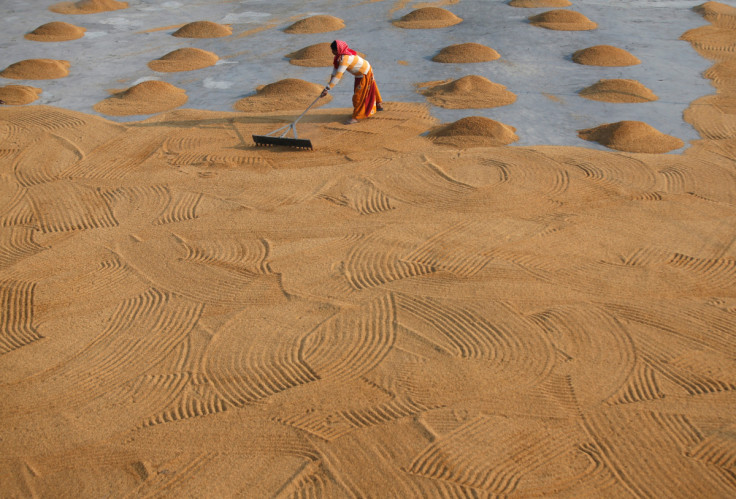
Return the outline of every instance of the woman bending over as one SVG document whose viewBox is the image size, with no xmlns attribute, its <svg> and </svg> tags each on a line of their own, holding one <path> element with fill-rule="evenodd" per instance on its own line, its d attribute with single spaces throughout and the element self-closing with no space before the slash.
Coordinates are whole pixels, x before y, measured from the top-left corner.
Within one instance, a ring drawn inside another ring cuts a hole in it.
<svg viewBox="0 0 736 499">
<path fill-rule="evenodd" d="M 355 76 L 353 100 L 354 110 L 351 119 L 344 124 L 352 124 L 361 119 L 372 116 L 377 111 L 383 110 L 381 95 L 374 78 L 372 68 L 368 61 L 359 56 L 356 52 L 349 48 L 346 42 L 340 40 L 336 40 L 331 43 L 331 47 L 334 58 L 333 63 L 334 69 L 329 82 L 321 94 L 321 97 L 325 97 L 329 91 L 341 80 L 342 76 L 346 70 Z"/>
</svg>

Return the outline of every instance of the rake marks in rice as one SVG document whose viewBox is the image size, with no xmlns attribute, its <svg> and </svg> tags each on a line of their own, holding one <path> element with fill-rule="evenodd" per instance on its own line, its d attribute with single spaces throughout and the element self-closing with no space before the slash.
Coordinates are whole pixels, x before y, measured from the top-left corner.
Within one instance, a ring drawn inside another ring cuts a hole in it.
<svg viewBox="0 0 736 499">
<path fill-rule="evenodd" d="M 161 225 L 183 221 L 197 218 L 197 209 L 204 196 L 200 193 L 181 191 L 174 191 L 168 203 L 155 218 L 153 223 L 156 225 Z"/>
<path fill-rule="evenodd" d="M 326 497 L 337 497 L 341 495 L 345 492 L 333 479 L 330 472 L 325 466 L 322 460 L 308 462 L 298 473 L 287 481 L 275 495 L 276 499 L 284 499 L 288 498 L 299 499 L 304 499 Z"/>
<path fill-rule="evenodd" d="M 633 341 L 628 331 L 616 317 L 604 309 L 594 306 L 584 308 L 568 306 L 561 306 L 548 309 L 528 317 L 547 332 L 556 349 L 564 353 L 570 363 L 570 379 L 578 401 L 582 407 L 595 406 L 617 393 L 630 377 L 637 360 L 637 352 Z M 588 379 L 600 379 L 593 392 L 588 385 Z"/>
<path fill-rule="evenodd" d="M 177 154 L 168 158 L 168 163 L 174 167 L 190 166 L 214 168 L 256 167 L 260 169 L 271 167 L 271 162 L 261 157 L 255 156 L 247 156 L 216 154 L 193 152 L 186 152 Z"/>
<path fill-rule="evenodd" d="M 11 266 L 27 257 L 34 255 L 46 249 L 46 248 L 38 244 L 34 239 L 36 232 L 32 227 L 7 227 L 0 230 L 0 270 Z"/>
<path fill-rule="evenodd" d="M 693 446 L 687 451 L 687 455 L 692 458 L 720 468 L 728 472 L 731 476 L 732 483 L 735 478 L 732 471 L 736 468 L 736 440 L 731 436 L 729 432 L 717 432 L 703 438 L 700 442 Z"/>
<path fill-rule="evenodd" d="M 446 271 L 464 278 L 472 277 L 482 270 L 494 258 L 489 255 L 484 247 L 479 245 L 477 239 L 471 235 L 476 227 L 472 222 L 457 224 L 446 230 L 436 233 L 402 258 L 403 262 L 411 262 L 429 268 Z M 484 240 L 483 244 L 490 246 L 494 243 L 491 236 Z"/>
<path fill-rule="evenodd" d="M 373 184 L 390 198 L 408 204 L 422 206 L 429 204 L 436 209 L 450 209 L 455 210 L 478 193 L 478 189 L 455 179 L 448 175 L 437 165 L 432 162 L 428 157 L 424 156 L 421 162 L 413 161 L 402 164 L 400 168 L 387 167 L 381 170 L 380 175 L 373 175 L 372 180 Z"/>
<path fill-rule="evenodd" d="M 163 142 L 160 149 L 166 154 L 179 154 L 186 151 L 191 151 L 199 149 L 210 149 L 214 146 L 219 146 L 224 143 L 231 142 L 233 139 L 229 137 L 222 137 L 218 135 L 204 135 L 200 132 L 195 136 L 183 136 L 167 137 Z"/>
<path fill-rule="evenodd" d="M 302 339 L 299 348 L 302 358 L 320 378 L 347 379 L 357 378 L 379 364 L 392 348 L 396 337 L 395 302 L 389 294 L 361 306 L 357 310 L 344 309 L 309 333 Z"/>
<path fill-rule="evenodd" d="M 28 194 L 41 230 L 45 232 L 59 232 L 92 229 L 117 226 L 118 222 L 101 191 L 65 180 L 35 185 L 28 189 Z"/>
<path fill-rule="evenodd" d="M 479 164 L 486 167 L 498 169 L 499 177 L 499 185 L 507 185 L 511 187 L 524 189 L 540 194 L 549 198 L 553 198 L 567 191 L 570 185 L 571 180 L 567 165 L 557 159 L 539 151 L 527 150 L 523 152 L 515 151 L 512 147 L 501 151 L 492 158 L 482 157 L 478 159 Z M 533 161 L 528 160 L 529 156 L 533 157 Z"/>
<path fill-rule="evenodd" d="M 125 221 L 132 217 L 137 216 L 145 217 L 149 223 L 153 223 L 158 217 L 172 202 L 172 194 L 170 188 L 165 185 L 151 185 L 147 186 L 119 187 L 113 190 L 103 191 L 102 195 L 111 207 L 117 219 L 121 221 Z"/>
<path fill-rule="evenodd" d="M 706 347 L 715 351 L 723 351 L 730 352 L 736 350 L 736 338 L 732 335 L 736 327 L 736 317 L 725 311 L 711 307 L 707 308 L 687 303 L 667 304 L 649 309 L 638 304 L 624 303 L 609 303 L 604 307 L 623 319 L 669 334 L 671 345 L 686 344 L 688 349 L 699 350 Z M 650 340 L 647 344 L 658 350 L 657 343 Z M 637 337 L 637 343 L 648 340 L 644 337 Z"/>
<path fill-rule="evenodd" d="M 609 399 L 609 403 L 614 404 L 626 404 L 659 399 L 665 396 L 661 388 L 658 380 L 659 376 L 656 371 L 644 362 L 637 362 L 635 368 L 627 381 L 618 393 Z"/>
<path fill-rule="evenodd" d="M 20 149 L 15 147 L 5 145 L 0 147 L 0 160 L 9 159 L 15 159 L 21 151 Z"/>
<path fill-rule="evenodd" d="M 143 163 L 159 149 L 165 135 L 163 131 L 153 134 L 148 130 L 129 129 L 123 133 L 118 134 L 106 142 L 100 145 L 91 151 L 81 160 L 60 172 L 60 176 L 66 178 L 75 178 L 121 180 L 138 171 Z M 121 154 L 121 151 L 132 151 L 132 154 Z"/>
<path fill-rule="evenodd" d="M 351 208 L 362 215 L 369 215 L 391 211 L 396 208 L 396 202 L 391 199 L 388 195 L 375 186 L 373 182 L 366 178 L 349 179 L 348 184 L 344 186 L 340 189 L 334 188 L 320 194 L 316 197 L 323 199 L 337 205 Z"/>
<path fill-rule="evenodd" d="M 243 335 L 243 328 L 248 325 L 232 325 L 221 330 L 209 346 L 207 354 L 204 358 L 203 373 L 220 399 L 229 406 L 240 407 L 259 402 L 272 396 L 298 386 L 314 382 L 320 379 L 308 364 L 300 352 L 298 332 L 287 331 L 275 336 L 269 331 L 259 327 Z"/>
<path fill-rule="evenodd" d="M 297 428 L 326 441 L 332 441 L 345 435 L 357 429 L 366 428 L 391 422 L 405 417 L 419 414 L 429 409 L 426 405 L 415 402 L 409 398 L 396 398 L 388 402 L 372 407 L 360 409 L 347 410 L 329 413 L 313 410 L 306 413 L 284 418 L 280 417 L 274 418 L 274 421 Z"/>
<path fill-rule="evenodd" d="M 625 486 L 630 493 L 645 496 L 698 496 L 704 494 L 710 497 L 726 497 L 732 493 L 732 489 L 712 467 L 687 456 L 686 452 L 704 440 L 702 434 L 685 415 L 645 411 L 633 412 L 613 408 L 608 411 L 587 414 L 584 419 L 587 430 L 598 446 L 606 468 L 615 475 L 617 482 Z"/>
<path fill-rule="evenodd" d="M 525 475 L 531 474 L 548 463 L 572 451 L 577 431 L 574 427 L 553 424 L 513 431 L 506 422 L 487 416 L 479 416 L 431 444 L 413 460 L 407 469 L 409 473 L 476 489 L 489 493 L 501 495 L 514 493 Z"/>
<path fill-rule="evenodd" d="M 77 128 L 87 125 L 86 121 L 76 116 L 57 111 L 43 109 L 45 110 L 36 110 L 22 114 L 12 116 L 12 124 L 16 126 L 29 129 L 40 128 L 47 131 L 56 131 L 64 129 Z"/>
<path fill-rule="evenodd" d="M 674 267 L 682 269 L 696 274 L 705 279 L 711 286 L 732 289 L 736 283 L 736 261 L 732 258 L 699 258 L 686 255 L 679 253 L 674 253 L 666 263 Z"/>
<path fill-rule="evenodd" d="M 17 186 L 12 195 L 4 205 L 0 213 L 0 227 L 29 226 L 36 226 L 36 218 L 28 193 L 27 189 Z"/>
<path fill-rule="evenodd" d="M 13 161 L 13 169 L 18 182 L 21 186 L 26 187 L 58 180 L 62 171 L 77 163 L 82 158 L 79 152 L 70 150 L 65 142 L 53 135 L 46 135 L 43 139 L 44 147 L 26 147 Z"/>
<path fill-rule="evenodd" d="M 695 184 L 689 170 L 679 165 L 674 165 L 663 169 L 659 173 L 663 179 L 663 187 L 666 192 L 671 193 L 684 193 Z"/>
<path fill-rule="evenodd" d="M 143 217 L 153 225 L 164 225 L 198 218 L 198 208 L 204 197 L 201 193 L 194 192 L 173 190 L 165 185 L 152 185 L 149 186 L 122 187 L 102 193 L 114 212 L 122 221 L 135 217 Z"/>
<path fill-rule="evenodd" d="M 193 241 L 185 241 L 184 243 L 187 253 L 183 260 L 239 271 L 248 274 L 266 275 L 273 273 L 269 263 L 270 244 L 264 239 L 202 239 Z"/>
<path fill-rule="evenodd" d="M 521 345 L 517 337 L 509 332 L 492 324 L 472 311 L 456 307 L 445 306 L 434 300 L 404 295 L 397 295 L 396 299 L 401 315 L 408 314 L 420 320 L 423 325 L 437 331 L 451 346 L 451 351 L 458 357 L 473 359 L 482 359 L 506 363 L 516 360 L 521 350 Z"/>
<path fill-rule="evenodd" d="M 228 408 L 227 404 L 214 393 L 185 393 L 180 396 L 173 406 L 145 420 L 142 425 L 144 427 L 176 422 L 198 417 L 202 417 L 223 412 Z"/>
<path fill-rule="evenodd" d="M 160 464 L 160 469 L 168 471 L 149 474 L 146 480 L 124 497 L 126 498 L 153 497 L 161 497 L 173 495 L 180 495 L 184 492 L 180 488 L 193 479 L 204 468 L 218 457 L 218 452 L 206 452 L 194 454 L 186 453 L 178 453 L 173 459 Z"/>
<path fill-rule="evenodd" d="M 36 283 L 13 280 L 2 280 L 0 284 L 0 323 L 0 355 L 10 352 L 43 338 L 38 332 L 34 323 L 34 298 Z"/>
<path fill-rule="evenodd" d="M 109 318 L 107 326 L 98 336 L 68 359 L 46 373 L 29 388 L 27 396 L 19 406 L 12 408 L 10 412 L 38 411 L 85 402 L 126 385 L 171 353 L 187 336 L 197 323 L 202 312 L 202 305 L 150 288 L 147 292 L 121 302 Z M 42 390 L 43 397 L 36 390 Z"/>
</svg>

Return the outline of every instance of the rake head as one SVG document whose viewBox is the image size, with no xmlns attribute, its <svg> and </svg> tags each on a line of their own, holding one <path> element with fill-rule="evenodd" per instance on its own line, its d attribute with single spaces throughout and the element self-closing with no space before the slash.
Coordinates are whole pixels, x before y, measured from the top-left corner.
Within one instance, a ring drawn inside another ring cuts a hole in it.
<svg viewBox="0 0 736 499">
<path fill-rule="evenodd" d="M 252 135 L 253 140 L 257 146 L 283 146 L 313 150 L 313 147 L 311 141 L 307 139 L 290 138 L 282 137 L 277 137 L 265 135 Z"/>
<path fill-rule="evenodd" d="M 323 95 L 319 95 L 315 99 L 302 113 L 299 117 L 291 123 L 273 131 L 265 135 L 253 135 L 252 138 L 257 146 L 282 146 L 313 150 L 312 144 L 310 140 L 297 138 L 296 124 Z M 286 136 L 291 131 L 294 138 L 287 138 Z M 284 130 L 279 137 L 275 135 Z"/>
</svg>

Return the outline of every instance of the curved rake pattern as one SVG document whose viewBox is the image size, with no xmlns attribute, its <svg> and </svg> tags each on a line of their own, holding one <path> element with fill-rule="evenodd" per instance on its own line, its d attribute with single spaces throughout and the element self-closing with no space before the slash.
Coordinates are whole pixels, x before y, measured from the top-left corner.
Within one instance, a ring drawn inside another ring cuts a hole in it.
<svg viewBox="0 0 736 499">
<path fill-rule="evenodd" d="M 33 318 L 34 310 L 34 300 L 35 282 L 9 281 L 0 281 L 0 320 L 0 355 L 22 347 L 42 338 L 36 329 Z"/>
</svg>

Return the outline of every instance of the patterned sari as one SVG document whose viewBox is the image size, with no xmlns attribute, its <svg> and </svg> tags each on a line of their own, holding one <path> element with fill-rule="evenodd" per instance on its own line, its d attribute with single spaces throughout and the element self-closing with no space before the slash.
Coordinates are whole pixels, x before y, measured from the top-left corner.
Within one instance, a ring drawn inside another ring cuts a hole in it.
<svg viewBox="0 0 736 499">
<path fill-rule="evenodd" d="M 380 92 L 374 79 L 372 70 L 362 78 L 356 78 L 354 85 L 354 94 L 352 99 L 354 109 L 352 117 L 357 120 L 372 116 L 376 111 L 376 105 L 382 102 Z"/>
</svg>

